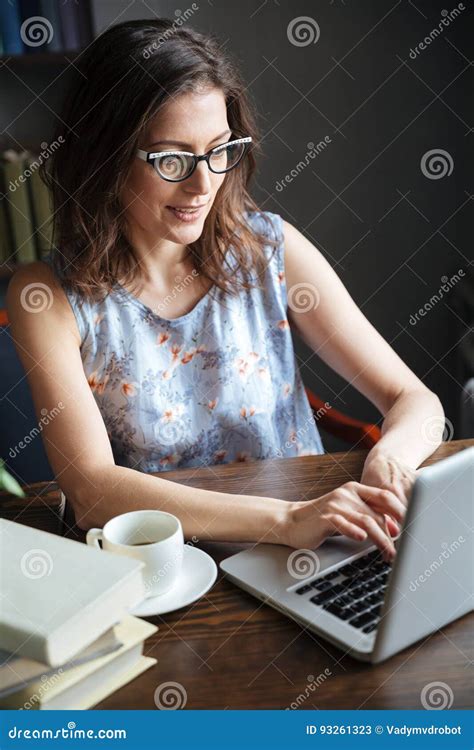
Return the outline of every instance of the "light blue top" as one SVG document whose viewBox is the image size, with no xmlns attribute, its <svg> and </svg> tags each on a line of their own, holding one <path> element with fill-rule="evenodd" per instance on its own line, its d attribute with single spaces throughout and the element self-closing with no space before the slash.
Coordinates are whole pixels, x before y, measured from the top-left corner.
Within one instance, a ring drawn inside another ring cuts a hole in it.
<svg viewBox="0 0 474 750">
<path fill-rule="evenodd" d="M 270 245 L 264 245 L 268 263 L 262 282 L 264 289 L 243 290 L 234 298 L 214 287 L 185 315 L 169 320 L 156 313 L 166 314 L 166 305 L 153 311 L 118 283 L 103 302 L 79 302 L 77 295 L 65 290 L 76 318 L 81 338 L 81 353 L 84 370 L 107 429 L 116 463 L 145 472 L 154 472 L 221 463 L 324 453 L 323 447 L 297 366 L 287 314 L 282 221 L 280 215 L 265 212 L 270 219 L 274 237 L 281 241 L 274 253 Z M 268 227 L 259 212 L 244 215 L 251 227 L 268 236 Z"/>
</svg>

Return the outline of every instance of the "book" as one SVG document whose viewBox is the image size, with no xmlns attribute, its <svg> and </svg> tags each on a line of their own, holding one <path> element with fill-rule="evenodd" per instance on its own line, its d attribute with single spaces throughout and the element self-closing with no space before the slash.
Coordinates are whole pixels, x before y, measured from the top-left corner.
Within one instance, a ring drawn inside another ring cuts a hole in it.
<svg viewBox="0 0 474 750">
<path fill-rule="evenodd" d="M 8 212 L 7 211 L 7 202 L 5 198 L 0 199 L 0 263 L 3 264 L 10 260 L 13 261 L 14 247 L 11 230 Z"/>
<path fill-rule="evenodd" d="M 89 708 L 99 702 L 142 672 L 158 662 L 155 658 L 143 656 L 143 646 L 146 639 L 159 629 L 148 622 L 129 615 L 115 627 L 116 635 L 123 645 L 114 652 L 70 669 L 66 672 L 59 674 L 59 669 L 54 677 L 44 681 L 33 682 L 25 688 L 0 699 L 0 708 L 33 710 L 64 709 L 76 710 Z"/>
<path fill-rule="evenodd" d="M 55 673 L 57 668 L 52 668 L 37 661 L 4 651 L 0 651 L 0 698 L 24 688 L 35 680 L 45 681 Z M 122 645 L 116 636 L 114 628 L 110 629 L 71 660 L 60 666 L 61 673 L 73 667 L 117 650 Z"/>
<path fill-rule="evenodd" d="M 41 17 L 39 0 L 18 0 L 19 13 L 20 17 L 20 32 L 23 44 L 23 53 L 28 55 L 47 50 L 47 40 L 49 37 L 49 28 Z"/>
<path fill-rule="evenodd" d="M 2 34 L 3 49 L 5 54 L 23 54 L 24 48 L 20 34 L 20 16 L 18 0 L 7 0 L 9 1 L 0 3 L 0 26 Z"/>
<path fill-rule="evenodd" d="M 68 3 L 66 6 L 63 2 L 59 7 L 63 42 L 65 50 L 78 50 L 80 46 L 79 11 L 78 10 L 78 6 L 73 3 Z"/>
<path fill-rule="evenodd" d="M 41 178 L 38 166 L 41 162 L 41 158 L 37 156 L 30 156 L 27 161 L 27 165 L 31 173 L 29 177 L 30 192 L 33 212 L 32 213 L 37 242 L 39 259 L 41 259 L 50 252 L 52 245 L 52 215 L 50 191 Z"/>
<path fill-rule="evenodd" d="M 23 263 L 31 262 L 37 259 L 36 245 L 30 199 L 26 178 L 24 172 L 28 155 L 26 152 L 19 153 L 10 149 L 2 153 L 3 171 L 3 188 L 6 194 L 10 220 L 16 252 L 16 260 Z"/>
<path fill-rule="evenodd" d="M 0 648 L 54 666 L 64 664 L 99 637 L 146 596 L 142 573 L 143 561 L 91 547 L 85 544 L 0 518 Z"/>
<path fill-rule="evenodd" d="M 79 34 L 79 39 L 80 47 L 85 49 L 88 45 L 89 46 L 93 39 L 92 20 L 90 10 L 90 3 L 82 3 L 77 6 Z"/>
<path fill-rule="evenodd" d="M 59 8 L 59 2 L 64 0 L 40 0 L 40 15 L 45 18 L 50 22 L 53 31 L 51 40 L 47 48 L 51 51 L 58 52 L 62 50 L 63 46 L 60 21 Z"/>
</svg>

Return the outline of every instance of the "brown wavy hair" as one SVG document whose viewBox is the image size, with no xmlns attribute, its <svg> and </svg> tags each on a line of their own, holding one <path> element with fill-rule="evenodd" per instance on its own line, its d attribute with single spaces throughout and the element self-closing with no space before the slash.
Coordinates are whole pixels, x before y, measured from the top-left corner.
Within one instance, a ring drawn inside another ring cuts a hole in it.
<svg viewBox="0 0 474 750">
<path fill-rule="evenodd" d="M 169 19 L 131 21 L 115 25 L 99 36 L 74 62 L 79 76 L 70 88 L 54 137 L 62 136 L 63 143 L 42 166 L 42 176 L 52 193 L 54 214 L 54 235 L 53 262 L 64 283 L 82 296 L 93 297 L 102 292 L 108 293 L 119 279 L 135 288 L 140 278 L 140 266 L 126 232 L 126 219 L 120 198 L 144 128 L 169 98 L 190 91 L 218 88 L 224 93 L 232 139 L 252 135 L 252 147 L 237 168 L 227 174 L 207 217 L 200 238 L 188 246 L 196 270 L 225 292 L 236 294 L 241 289 L 260 285 L 260 277 L 267 264 L 263 250 L 265 243 L 276 248 L 280 239 L 258 234 L 245 222 L 244 211 L 260 211 L 249 193 L 249 184 L 256 168 L 255 152 L 259 151 L 256 116 L 235 63 L 223 52 L 218 39 L 187 27 L 178 27 Z M 232 253 L 235 263 L 227 264 L 226 252 Z"/>
</svg>

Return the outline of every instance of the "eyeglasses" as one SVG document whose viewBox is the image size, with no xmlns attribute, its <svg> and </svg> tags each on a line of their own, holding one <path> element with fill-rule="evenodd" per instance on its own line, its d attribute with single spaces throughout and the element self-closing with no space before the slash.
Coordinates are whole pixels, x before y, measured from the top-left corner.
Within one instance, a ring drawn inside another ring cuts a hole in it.
<svg viewBox="0 0 474 750">
<path fill-rule="evenodd" d="M 136 154 L 139 158 L 152 165 L 159 176 L 166 181 L 177 182 L 187 179 L 193 174 L 199 161 L 205 160 L 211 172 L 218 174 L 226 173 L 236 167 L 243 157 L 252 141 L 252 137 L 246 137 L 227 142 L 212 149 L 204 155 L 198 155 L 183 151 L 176 151 L 148 152 L 138 149 Z"/>
</svg>

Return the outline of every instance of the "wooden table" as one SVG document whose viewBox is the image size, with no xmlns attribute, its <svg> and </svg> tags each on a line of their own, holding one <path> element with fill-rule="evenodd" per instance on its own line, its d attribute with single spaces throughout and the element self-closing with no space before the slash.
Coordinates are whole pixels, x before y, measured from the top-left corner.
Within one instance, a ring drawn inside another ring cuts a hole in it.
<svg viewBox="0 0 474 750">
<path fill-rule="evenodd" d="M 160 629 L 145 643 L 145 653 L 158 659 L 155 666 L 97 706 L 105 709 L 155 709 L 154 692 L 160 684 L 170 681 L 180 683 L 187 693 L 186 709 L 280 709 L 291 705 L 301 694 L 306 698 L 299 705 L 305 709 L 421 709 L 420 692 L 427 683 L 438 681 L 447 682 L 454 694 L 453 709 L 471 708 L 472 681 L 469 668 L 472 663 L 472 615 L 468 615 L 376 667 L 360 663 L 228 582 L 219 570 L 218 579 L 211 591 L 198 602 L 172 614 L 150 618 Z M 324 455 L 235 464 L 167 472 L 166 478 L 178 483 L 221 491 L 270 496 L 293 500 L 316 497 L 351 479 L 359 480 L 367 450 Z M 4 517 L 60 534 L 59 491 L 54 483 L 39 483 L 27 487 L 28 498 L 21 500 L 0 493 L 0 514 Z M 200 547 L 209 553 L 217 562 L 247 546 L 243 544 L 217 543 L 199 543 Z M 425 466 L 473 444 L 474 439 L 445 443 L 426 461 Z M 330 669 L 330 676 L 313 690 L 307 690 L 308 674 L 315 677 Z M 66 535 L 84 541 L 84 532 L 67 524 Z"/>
</svg>

